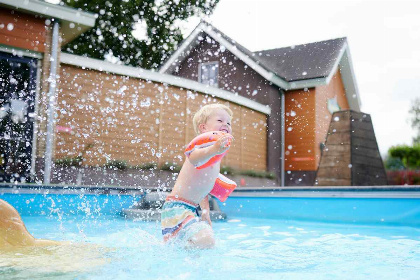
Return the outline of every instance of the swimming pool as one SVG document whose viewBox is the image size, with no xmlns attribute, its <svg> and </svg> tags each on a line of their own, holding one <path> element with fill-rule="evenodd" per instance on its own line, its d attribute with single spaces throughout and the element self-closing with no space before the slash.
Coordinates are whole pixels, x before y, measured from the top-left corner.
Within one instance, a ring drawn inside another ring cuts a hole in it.
<svg viewBox="0 0 420 280">
<path fill-rule="evenodd" d="M 2 193 L 0 197 L 13 205 L 20 211 L 29 231 L 36 237 L 60 240 L 70 240 L 91 246 L 74 245 L 64 248 L 57 247 L 20 252 L 6 252 L 0 255 L 0 273 L 3 278 L 65 279 L 218 279 L 227 277 L 235 279 L 417 279 L 420 274 L 420 227 L 419 223 L 420 200 L 407 198 L 364 198 L 300 197 L 256 197 L 238 196 L 229 198 L 221 207 L 228 215 L 228 221 L 213 223 L 217 241 L 216 249 L 198 252 L 188 251 L 162 244 L 159 223 L 127 220 L 118 215 L 120 211 L 138 199 L 138 195 L 40 194 L 14 194 Z"/>
</svg>

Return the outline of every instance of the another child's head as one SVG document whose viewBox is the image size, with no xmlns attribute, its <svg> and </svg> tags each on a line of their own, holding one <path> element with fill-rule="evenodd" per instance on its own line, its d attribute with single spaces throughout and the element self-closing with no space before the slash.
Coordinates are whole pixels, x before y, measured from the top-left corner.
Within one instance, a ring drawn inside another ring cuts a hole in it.
<svg viewBox="0 0 420 280">
<path fill-rule="evenodd" d="M 206 105 L 199 109 L 195 114 L 193 118 L 193 123 L 196 134 L 200 134 L 209 131 L 223 131 L 228 133 L 232 133 L 231 121 L 233 114 L 232 110 L 228 107 L 222 104 L 216 104 L 212 104 Z"/>
</svg>

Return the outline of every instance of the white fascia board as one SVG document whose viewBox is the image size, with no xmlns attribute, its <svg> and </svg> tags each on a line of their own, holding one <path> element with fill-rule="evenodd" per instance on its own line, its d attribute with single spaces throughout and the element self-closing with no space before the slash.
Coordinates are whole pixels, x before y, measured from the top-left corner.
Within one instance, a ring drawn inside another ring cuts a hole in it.
<svg viewBox="0 0 420 280">
<path fill-rule="evenodd" d="M 7 45 L 0 44 L 0 51 L 7 52 L 5 53 L 10 53 L 16 56 L 22 56 L 40 59 L 43 58 L 43 53 L 33 51 L 20 48 L 16 47 L 7 46 Z"/>
<path fill-rule="evenodd" d="M 201 22 L 188 37 L 182 44 L 171 56 L 159 70 L 159 73 L 165 73 L 171 66 L 175 66 L 181 62 L 180 59 L 186 54 L 187 50 L 193 42 L 197 39 L 198 35 L 202 32 L 202 28 L 203 24 Z"/>
<path fill-rule="evenodd" d="M 154 81 L 188 89 L 206 94 L 223 99 L 268 115 L 272 114 L 270 107 L 241 96 L 235 93 L 206 85 L 190 80 L 167 74 L 160 73 L 130 66 L 118 65 L 108 62 L 100 60 L 78 56 L 66 53 L 61 53 L 61 63 L 87 68 L 100 71 L 103 71 L 120 75 Z"/>
<path fill-rule="evenodd" d="M 339 66 L 340 71 L 342 79 L 350 109 L 355 111 L 360 112 L 361 108 L 361 102 L 359 93 L 351 60 L 350 52 L 348 46 L 340 61 Z"/>
<path fill-rule="evenodd" d="M 57 18 L 63 20 L 91 27 L 95 26 L 95 21 L 96 19 L 94 14 L 82 11 L 77 10 L 72 8 L 45 2 L 41 1 L 33 0 L 0 0 L 0 4 L 21 10 L 38 14 L 53 18 Z"/>
<path fill-rule="evenodd" d="M 335 61 L 331 71 L 328 76 L 326 81 L 328 85 L 332 78 L 335 74 L 341 61 L 343 56 L 346 51 L 346 50 L 348 47 L 347 43 L 344 43 L 340 51 L 338 57 L 337 55 L 336 61 Z"/>
<path fill-rule="evenodd" d="M 348 65 L 350 76 L 352 83 L 353 91 L 355 96 L 350 97 L 354 99 L 355 99 L 356 103 L 355 104 L 355 108 L 354 110 L 360 111 L 362 106 L 362 105 L 358 88 L 355 74 L 352 62 L 352 60 L 349 47 L 348 49 L 347 47 L 345 54 Z"/>
<path fill-rule="evenodd" d="M 345 88 L 346 94 L 350 109 L 356 111 L 360 111 L 361 104 L 358 90 L 355 78 L 348 46 L 347 41 L 343 46 L 327 79 L 327 84 L 328 84 L 339 68 L 342 78 L 343 84 Z"/>
</svg>

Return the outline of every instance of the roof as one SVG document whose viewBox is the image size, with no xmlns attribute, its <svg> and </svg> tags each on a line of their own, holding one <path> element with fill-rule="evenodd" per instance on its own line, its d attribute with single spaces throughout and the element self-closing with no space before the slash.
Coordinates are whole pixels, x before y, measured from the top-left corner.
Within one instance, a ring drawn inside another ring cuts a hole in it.
<svg viewBox="0 0 420 280">
<path fill-rule="evenodd" d="M 277 85 L 284 90 L 298 89 L 318 86 L 328 84 L 339 67 L 341 72 L 350 108 L 356 111 L 360 111 L 360 99 L 352 65 L 348 44 L 346 38 L 341 38 L 275 49 L 252 52 L 247 49 L 207 22 L 202 21 L 186 39 L 181 43 L 179 47 L 160 68 L 159 73 L 173 73 L 177 67 L 187 56 L 190 50 L 194 48 L 199 42 L 198 37 L 205 33 L 227 49 L 262 76 L 269 81 Z"/>
<path fill-rule="evenodd" d="M 341 50 L 346 42 L 346 38 L 339 38 L 330 40 L 294 46 L 254 52 L 255 60 L 258 61 L 275 74 L 289 82 L 309 79 L 326 77 L 330 74 L 335 63 L 339 57 Z"/>
<path fill-rule="evenodd" d="M 94 26 L 96 18 L 94 14 L 72 8 L 62 5 L 54 4 L 38 0 L 0 0 L 0 6 L 6 7 L 18 11 L 25 13 L 43 16 L 47 18 L 55 18 L 60 20 L 61 31 L 63 40 L 61 45 L 64 45 L 74 39 Z"/>
</svg>

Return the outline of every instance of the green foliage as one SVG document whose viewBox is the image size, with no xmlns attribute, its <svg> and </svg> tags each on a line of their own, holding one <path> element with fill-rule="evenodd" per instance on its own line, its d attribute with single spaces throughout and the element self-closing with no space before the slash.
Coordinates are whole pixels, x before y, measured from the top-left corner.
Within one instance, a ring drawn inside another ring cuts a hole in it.
<svg viewBox="0 0 420 280">
<path fill-rule="evenodd" d="M 240 171 L 239 174 L 248 176 L 253 177 L 261 178 L 274 179 L 276 178 L 275 174 L 270 172 L 264 171 L 246 170 L 242 170 L 244 171 Z"/>
<path fill-rule="evenodd" d="M 401 159 L 389 156 L 385 159 L 384 164 L 386 169 L 389 170 L 401 170 L 405 169 L 404 163 L 403 163 Z"/>
<path fill-rule="evenodd" d="M 160 166 L 160 170 L 169 171 L 176 173 L 179 173 L 181 169 L 181 167 L 175 163 L 170 163 L 166 162 L 166 163 Z"/>
<path fill-rule="evenodd" d="M 220 173 L 224 175 L 232 175 L 230 176 L 237 175 L 243 175 L 251 177 L 264 178 L 271 179 L 275 179 L 276 177 L 274 173 L 265 171 L 247 170 L 236 170 L 233 168 L 229 166 L 222 166 L 220 170 Z"/>
<path fill-rule="evenodd" d="M 401 160 L 401 161 L 407 169 L 413 169 L 420 168 L 420 144 L 416 144 L 412 146 L 402 145 L 400 145 L 391 147 L 388 152 L 390 157 L 392 157 Z"/>
<path fill-rule="evenodd" d="M 226 175 L 235 175 L 236 173 L 236 172 L 232 167 L 228 166 L 221 166 L 220 171 L 221 174 Z"/>
<path fill-rule="evenodd" d="M 219 0 L 100 0 L 64 0 L 60 3 L 89 12 L 97 14 L 95 27 L 86 32 L 64 47 L 63 51 L 81 55 L 86 55 L 93 58 L 104 59 L 106 55 L 111 54 L 119 59 L 123 64 L 142 67 L 148 69 L 155 69 L 176 49 L 178 44 L 182 41 L 183 37 L 177 23 L 195 16 L 210 15 L 215 7 Z M 142 40 L 136 39 L 132 33 L 136 25 L 139 21 L 147 26 L 147 37 Z"/>
<path fill-rule="evenodd" d="M 387 173 L 388 183 L 391 185 L 419 185 L 420 183 L 420 170 L 388 170 Z"/>
<path fill-rule="evenodd" d="M 135 166 L 134 168 L 136 169 L 145 170 L 149 170 L 151 171 L 157 169 L 157 164 L 155 163 L 146 163 L 144 164 Z"/>
<path fill-rule="evenodd" d="M 74 166 L 78 167 L 82 165 L 83 158 L 81 157 L 83 156 L 78 156 L 76 157 L 66 157 L 59 159 L 55 160 L 55 164 L 57 165 L 64 166 Z"/>
<path fill-rule="evenodd" d="M 85 157 L 86 152 L 93 147 L 94 147 L 95 144 L 93 143 L 88 143 L 80 153 L 78 156 L 72 157 L 67 157 L 60 159 L 55 160 L 55 164 L 63 166 L 81 166 Z"/>
<path fill-rule="evenodd" d="M 128 168 L 129 167 L 127 161 L 123 160 L 109 160 L 105 165 L 105 167 L 115 169 L 124 170 Z"/>
<path fill-rule="evenodd" d="M 412 106 L 409 112 L 411 116 L 412 128 L 416 130 L 418 135 L 413 138 L 413 143 L 416 144 L 420 144 L 420 98 L 416 98 L 414 101 Z"/>
</svg>

